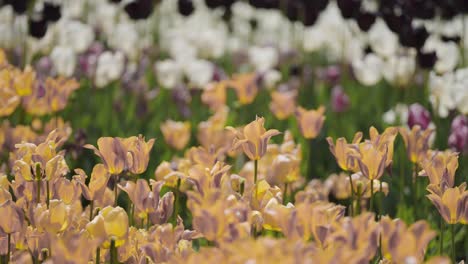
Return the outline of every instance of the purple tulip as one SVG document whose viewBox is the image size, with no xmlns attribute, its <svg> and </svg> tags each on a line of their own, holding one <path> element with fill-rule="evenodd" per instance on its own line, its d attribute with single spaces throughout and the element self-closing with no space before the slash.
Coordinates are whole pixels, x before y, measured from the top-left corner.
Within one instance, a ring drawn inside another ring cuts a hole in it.
<svg viewBox="0 0 468 264">
<path fill-rule="evenodd" d="M 341 74 L 341 70 L 340 67 L 336 66 L 330 66 L 326 68 L 325 72 L 325 76 L 326 80 L 333 84 L 338 82 L 340 78 Z"/>
<path fill-rule="evenodd" d="M 339 113 L 347 111 L 350 105 L 350 100 L 348 96 L 344 91 L 341 86 L 336 85 L 332 90 L 331 97 L 331 103 L 332 111 L 335 112 Z"/>
<path fill-rule="evenodd" d="M 408 119 L 407 123 L 410 128 L 411 128 L 416 125 L 418 125 L 423 129 L 427 129 L 431 121 L 431 119 L 429 111 L 423 107 L 423 106 L 418 103 L 414 103 L 409 106 L 408 113 Z"/>
<path fill-rule="evenodd" d="M 458 115 L 452 122 L 451 129 L 450 137 L 449 135 L 448 142 L 449 146 L 457 151 L 464 153 L 468 153 L 468 118 L 462 115 Z"/>
</svg>

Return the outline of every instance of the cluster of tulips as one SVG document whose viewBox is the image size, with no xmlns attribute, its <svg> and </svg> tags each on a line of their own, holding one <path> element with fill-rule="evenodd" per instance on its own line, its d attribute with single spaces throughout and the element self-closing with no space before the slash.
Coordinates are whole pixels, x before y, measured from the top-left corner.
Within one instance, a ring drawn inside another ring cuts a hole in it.
<svg viewBox="0 0 468 264">
<path fill-rule="evenodd" d="M 407 263 L 461 263 L 468 261 L 468 72 L 465 60 L 468 50 L 468 6 L 464 1 L 336 0 L 159 0 L 0 0 L 0 263 L 139 263 Z"/>
</svg>

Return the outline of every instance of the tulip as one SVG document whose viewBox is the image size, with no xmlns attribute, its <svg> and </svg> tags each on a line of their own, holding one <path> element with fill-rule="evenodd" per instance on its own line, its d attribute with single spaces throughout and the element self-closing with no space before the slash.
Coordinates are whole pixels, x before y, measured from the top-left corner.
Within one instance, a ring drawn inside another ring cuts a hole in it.
<svg viewBox="0 0 468 264">
<path fill-rule="evenodd" d="M 63 201 L 57 200 L 50 200 L 49 208 L 44 207 L 43 205 L 39 204 L 34 212 L 34 220 L 38 229 L 43 230 L 47 232 L 55 234 L 63 231 L 69 226 L 70 222 L 69 213 L 70 215 L 70 206 L 66 205 Z"/>
<path fill-rule="evenodd" d="M 460 116 L 455 117 L 453 121 L 452 121 L 450 137 L 448 138 L 448 142 L 451 148 L 455 149 L 455 150 L 463 153 L 467 153 L 468 151 L 468 118 L 462 115 L 458 115 Z"/>
<path fill-rule="evenodd" d="M 125 146 L 123 140 L 120 138 L 102 137 L 97 140 L 98 149 L 90 144 L 85 145 L 84 147 L 93 150 L 95 154 L 101 158 L 108 171 L 112 175 L 117 175 L 123 172 L 128 166 L 127 162 L 127 158 Z"/>
<path fill-rule="evenodd" d="M 108 206 L 99 211 L 99 214 L 95 216 L 93 220 L 86 225 L 86 229 L 88 233 L 91 237 L 99 240 L 103 242 L 104 248 L 109 248 L 111 244 L 111 240 L 115 242 L 115 247 L 121 246 L 125 241 L 127 236 L 128 230 L 128 217 L 124 209 L 120 207 L 114 207 Z"/>
<path fill-rule="evenodd" d="M 381 230 L 381 245 L 383 258 L 393 262 L 394 263 L 401 263 L 411 259 L 418 263 L 423 261 L 426 249 L 430 241 L 436 236 L 435 232 L 431 230 L 429 224 L 424 220 L 418 221 L 408 227 L 406 225 L 402 220 L 398 219 L 393 220 L 386 216 L 380 220 Z"/>
<path fill-rule="evenodd" d="M 203 103 L 209 106 L 210 109 L 216 112 L 217 111 L 223 108 L 226 104 L 227 93 L 226 88 L 226 81 L 221 81 L 221 82 L 209 84 L 203 91 L 201 98 Z"/>
<path fill-rule="evenodd" d="M 325 106 L 321 106 L 316 110 L 305 110 L 304 108 L 300 107 L 297 108 L 295 113 L 297 121 L 298 121 L 299 129 L 302 135 L 307 139 L 313 139 L 317 137 L 320 133 L 325 119 L 324 115 L 325 111 Z"/>
<path fill-rule="evenodd" d="M 432 184 L 443 187 L 441 189 L 450 188 L 454 186 L 455 177 L 455 173 L 458 167 L 458 153 L 448 150 L 443 152 L 435 151 L 428 151 L 425 158 L 419 163 L 423 171 L 418 174 L 421 176 L 428 176 L 430 184 Z"/>
<path fill-rule="evenodd" d="M 333 112 L 340 113 L 344 112 L 348 110 L 350 106 L 350 101 L 349 97 L 345 92 L 341 86 L 336 86 L 332 89 L 331 98 L 331 107 Z"/>
<path fill-rule="evenodd" d="M 362 132 L 357 132 L 354 137 L 350 145 L 345 138 L 338 138 L 335 145 L 333 142 L 333 138 L 329 137 L 327 139 L 331 153 L 333 154 L 336 160 L 339 167 L 345 171 L 351 171 L 355 172 L 359 171 L 358 162 L 353 158 L 359 153 L 359 149 L 357 144 L 361 141 L 362 137 Z"/>
<path fill-rule="evenodd" d="M 256 73 L 250 73 L 248 74 L 243 74 L 235 75 L 232 79 L 227 82 L 228 87 L 232 87 L 236 92 L 240 104 L 243 105 L 251 104 L 254 100 L 258 92 L 257 77 Z"/>
<path fill-rule="evenodd" d="M 178 122 L 171 120 L 166 120 L 161 126 L 161 131 L 164 137 L 166 143 L 177 150 L 182 150 L 188 143 L 190 139 L 191 129 L 190 122 Z"/>
<path fill-rule="evenodd" d="M 154 144 L 155 139 L 151 139 L 147 142 L 145 142 L 145 138 L 140 135 L 139 137 L 131 137 L 126 139 L 127 161 L 129 165 L 129 171 L 134 174 L 141 174 L 146 171 L 148 164 L 150 156 L 150 152 Z"/>
<path fill-rule="evenodd" d="M 422 159 L 429 148 L 429 141 L 430 137 L 433 132 L 434 131 L 430 129 L 422 130 L 419 125 L 415 125 L 410 129 L 400 127 L 399 130 L 400 133 L 403 138 L 407 151 L 408 157 L 411 162 L 415 164 Z"/>
<path fill-rule="evenodd" d="M 463 216 L 464 210 L 468 201 L 468 191 L 466 191 L 466 182 L 461 185 L 456 187 L 447 188 L 442 192 L 435 187 L 430 184 L 427 189 L 430 193 L 427 197 L 435 206 L 445 221 L 449 224 L 456 224 L 461 221 L 464 221 Z"/>
<path fill-rule="evenodd" d="M 408 126 L 411 128 L 416 125 L 419 125 L 424 131 L 429 125 L 431 120 L 429 111 L 424 108 L 423 106 L 418 103 L 414 103 L 409 106 L 408 121 Z"/>
<path fill-rule="evenodd" d="M 270 104 L 270 109 L 278 120 L 283 120 L 287 118 L 294 113 L 296 106 L 296 105 L 295 101 L 297 96 L 297 91 L 293 90 L 295 91 L 280 92 L 276 91 L 272 92 L 271 96 L 272 100 Z"/>
<path fill-rule="evenodd" d="M 263 117 L 256 117 L 256 120 L 246 125 L 240 132 L 231 127 L 227 128 L 232 131 L 236 134 L 236 138 L 233 144 L 233 150 L 241 147 L 246 155 L 253 161 L 258 160 L 266 154 L 266 150 L 269 139 L 273 136 L 281 134 L 277 129 L 271 129 L 267 131 L 264 127 L 264 123 L 265 121 Z"/>
</svg>

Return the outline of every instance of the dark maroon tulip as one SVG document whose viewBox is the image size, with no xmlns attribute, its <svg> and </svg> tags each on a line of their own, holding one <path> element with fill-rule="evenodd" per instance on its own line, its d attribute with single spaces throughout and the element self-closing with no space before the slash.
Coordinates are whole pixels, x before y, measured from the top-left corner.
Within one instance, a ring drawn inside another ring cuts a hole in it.
<svg viewBox="0 0 468 264">
<path fill-rule="evenodd" d="M 455 118 L 452 122 L 450 135 L 448 139 L 449 146 L 457 151 L 464 153 L 468 153 L 468 118 L 462 115 L 460 115 L 456 117 Z"/>
<path fill-rule="evenodd" d="M 350 105 L 350 100 L 348 96 L 344 91 L 341 86 L 336 85 L 332 90 L 331 97 L 331 103 L 332 111 L 335 112 L 339 113 L 347 111 Z"/>
<path fill-rule="evenodd" d="M 411 129 L 414 125 L 419 125 L 422 129 L 426 129 L 429 125 L 431 121 L 431 119 L 429 111 L 423 107 L 423 106 L 418 103 L 415 103 L 409 106 L 408 121 L 408 125 Z"/>
</svg>

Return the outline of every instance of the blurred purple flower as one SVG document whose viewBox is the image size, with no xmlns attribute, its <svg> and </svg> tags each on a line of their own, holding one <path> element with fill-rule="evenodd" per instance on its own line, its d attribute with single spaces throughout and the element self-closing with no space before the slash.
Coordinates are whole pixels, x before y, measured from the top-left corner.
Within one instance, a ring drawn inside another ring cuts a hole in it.
<svg viewBox="0 0 468 264">
<path fill-rule="evenodd" d="M 453 121 L 452 120 L 451 130 L 450 137 L 449 135 L 448 142 L 449 146 L 457 151 L 464 153 L 468 153 L 468 119 L 467 117 L 463 115 L 458 115 L 460 116 L 455 117 Z"/>
<path fill-rule="evenodd" d="M 53 67 L 53 64 L 51 59 L 47 56 L 43 56 L 36 62 L 35 67 L 37 73 L 41 76 L 47 76 L 51 75 L 51 71 Z"/>
<path fill-rule="evenodd" d="M 409 106 L 408 113 L 408 119 L 407 123 L 410 128 L 411 128 L 416 125 L 418 125 L 423 129 L 427 129 L 431 121 L 431 117 L 429 111 L 422 106 L 422 105 L 418 103 L 414 103 Z"/>
<path fill-rule="evenodd" d="M 331 103 L 332 111 L 335 112 L 339 113 L 344 112 L 348 110 L 350 105 L 350 101 L 349 97 L 344 91 L 341 86 L 337 85 L 332 89 L 331 98 Z"/>
</svg>

